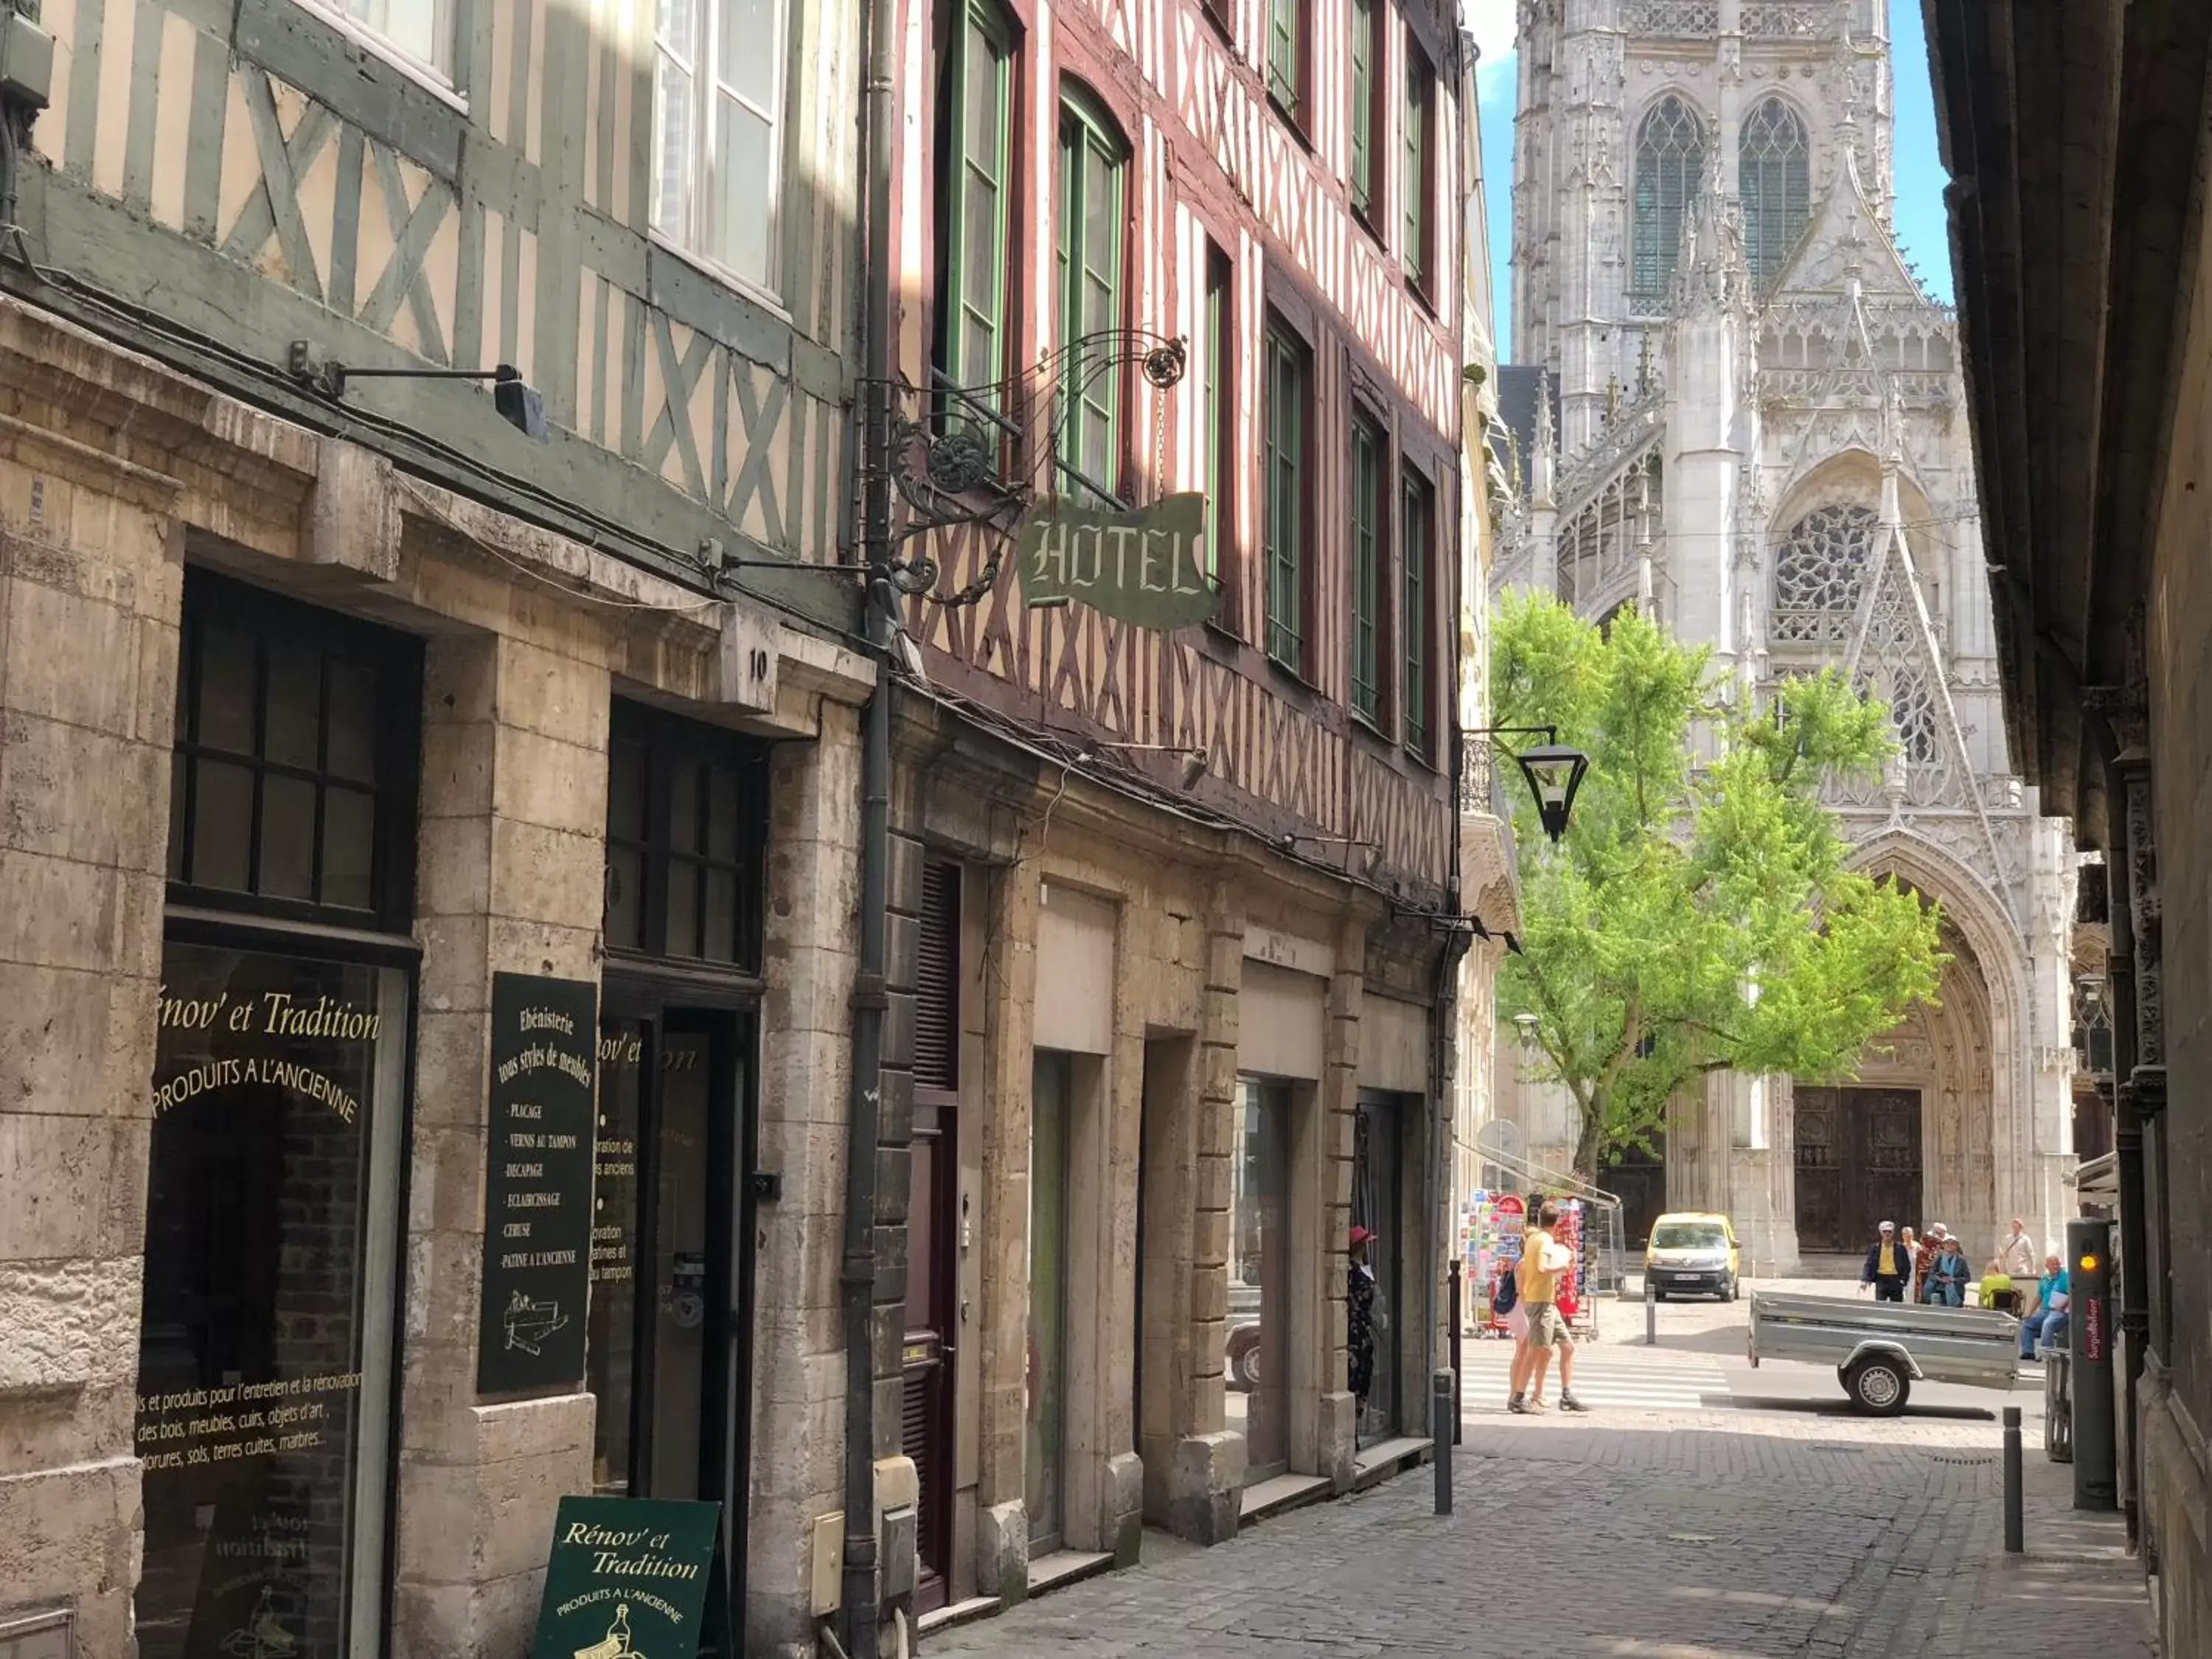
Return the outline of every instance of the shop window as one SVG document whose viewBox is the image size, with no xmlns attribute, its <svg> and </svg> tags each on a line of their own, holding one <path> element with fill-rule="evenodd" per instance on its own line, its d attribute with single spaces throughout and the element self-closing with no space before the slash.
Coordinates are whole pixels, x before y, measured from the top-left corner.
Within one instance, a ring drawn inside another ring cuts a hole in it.
<svg viewBox="0 0 2212 1659">
<path fill-rule="evenodd" d="M 1246 1437 L 1248 1486 L 1286 1472 L 1289 1464 L 1288 1389 L 1289 1331 L 1294 1273 L 1291 1223 L 1291 1091 L 1286 1083 L 1246 1078 L 1239 1079 L 1239 1137 L 1232 1172 L 1231 1245 L 1224 1370 L 1227 1382 L 1226 1424 Z"/>
<path fill-rule="evenodd" d="M 722 963 L 752 973 L 759 969 L 768 791 L 767 763 L 763 746 L 730 734 L 617 702 L 610 739 L 606 895 L 603 925 L 609 950 Z"/>
<path fill-rule="evenodd" d="M 188 575 L 180 644 L 167 872 L 175 896 L 199 903 L 237 904 L 276 914 L 343 913 L 336 919 L 404 928 L 410 919 L 415 763 L 421 669 L 415 641 L 196 571 Z"/>
</svg>

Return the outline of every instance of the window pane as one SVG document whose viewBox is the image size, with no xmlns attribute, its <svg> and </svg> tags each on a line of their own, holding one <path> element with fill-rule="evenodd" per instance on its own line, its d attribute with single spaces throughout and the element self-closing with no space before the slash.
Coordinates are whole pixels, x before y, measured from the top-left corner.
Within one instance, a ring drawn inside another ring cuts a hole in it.
<svg viewBox="0 0 2212 1659">
<path fill-rule="evenodd" d="M 1205 479 L 1207 573 L 1218 580 L 1223 579 L 1229 520 L 1228 483 L 1233 465 L 1225 453 L 1234 442 L 1231 416 L 1233 367 L 1229 266 L 1226 258 L 1217 251 L 1209 253 L 1206 301 L 1206 349 L 1204 389 L 1206 433 Z"/>
<path fill-rule="evenodd" d="M 736 859 L 738 835 L 738 781 L 733 770 L 719 765 L 708 769 L 708 839 L 706 850 L 711 857 L 722 860 Z"/>
<path fill-rule="evenodd" d="M 1430 701 L 1426 661 L 1431 623 L 1428 596 L 1428 570 L 1431 538 L 1431 495 L 1425 483 L 1409 472 L 1404 480 L 1402 516 L 1404 740 L 1407 747 L 1425 757 L 1428 752 L 1427 731 Z"/>
<path fill-rule="evenodd" d="M 1381 710 L 1379 653 L 1382 583 L 1379 519 L 1382 447 L 1379 434 L 1369 423 L 1358 422 L 1353 430 L 1351 474 L 1351 519 L 1352 566 L 1352 702 L 1354 713 L 1370 721 L 1379 720 Z"/>
<path fill-rule="evenodd" d="M 1650 112 L 1639 129 L 1635 167 L 1632 280 L 1632 294 L 1647 303 L 1657 301 L 1670 285 L 1679 255 L 1682 222 L 1700 185 L 1704 162 L 1704 131 L 1697 118 L 1680 98 L 1668 94 Z"/>
<path fill-rule="evenodd" d="M 645 947 L 644 907 L 645 883 L 645 859 L 642 851 L 615 847 L 609 851 L 605 928 L 608 946 L 641 950 Z"/>
<path fill-rule="evenodd" d="M 262 780 L 262 821 L 257 890 L 268 896 L 305 900 L 313 898 L 316 787 L 313 781 L 266 774 Z"/>
<path fill-rule="evenodd" d="M 1302 488 L 1304 368 L 1298 349 L 1281 335 L 1271 333 L 1268 343 L 1268 398 L 1265 473 L 1268 589 L 1267 648 L 1271 658 L 1296 672 L 1303 672 L 1303 506 Z"/>
<path fill-rule="evenodd" d="M 1374 104 L 1372 74 L 1374 39 L 1373 0 L 1352 0 L 1350 52 L 1352 72 L 1351 134 L 1352 143 L 1350 190 L 1354 210 L 1364 215 L 1370 209 L 1372 192 L 1372 137 Z"/>
<path fill-rule="evenodd" d="M 697 865 L 683 860 L 672 860 L 669 865 L 665 955 L 696 957 L 700 953 L 699 903 L 700 895 L 700 872 Z"/>
<path fill-rule="evenodd" d="M 729 870 L 710 869 L 707 872 L 704 957 L 724 963 L 736 961 L 738 903 L 738 883 L 737 875 Z"/>
<path fill-rule="evenodd" d="M 655 109 L 656 113 L 655 169 L 652 223 L 660 232 L 688 245 L 692 239 L 691 207 L 692 143 L 695 128 L 692 77 L 664 52 L 656 58 Z M 684 0 L 664 0 L 664 9 L 672 3 L 680 7 Z"/>
<path fill-rule="evenodd" d="M 1427 143 L 1430 78 L 1425 64 L 1414 52 L 1407 52 L 1406 101 L 1403 115 L 1405 153 L 1404 174 L 1401 185 L 1404 207 L 1404 240 L 1402 256 L 1407 272 L 1418 282 L 1428 276 L 1427 198 L 1428 183 Z"/>
<path fill-rule="evenodd" d="M 347 9 L 350 15 L 418 62 L 443 71 L 450 70 L 451 14 L 435 0 L 350 0 Z"/>
<path fill-rule="evenodd" d="M 373 896 L 374 798 L 357 791 L 335 787 L 326 789 L 324 804 L 322 902 L 362 910 L 371 908 Z"/>
<path fill-rule="evenodd" d="M 182 880 L 185 877 L 185 831 L 187 794 L 187 762 L 181 753 L 172 753 L 172 793 L 169 806 L 169 838 L 167 872 L 168 880 Z"/>
<path fill-rule="evenodd" d="M 270 641 L 268 665 L 269 680 L 264 752 L 270 760 L 309 770 L 318 768 L 321 710 L 321 681 L 322 655 L 295 641 L 278 638 Z"/>
<path fill-rule="evenodd" d="M 781 53 L 779 13 L 786 0 L 720 0 L 719 70 L 723 84 L 763 112 L 771 113 L 777 108 L 777 85 Z"/>
<path fill-rule="evenodd" d="M 333 658 L 328 664 L 330 703 L 327 767 L 331 775 L 368 784 L 376 781 L 377 677 L 373 668 Z"/>
<path fill-rule="evenodd" d="M 668 840 L 672 850 L 696 854 L 702 850 L 699 843 L 700 786 L 703 763 L 693 760 L 678 759 L 672 762 Z"/>
<path fill-rule="evenodd" d="M 237 891 L 250 890 L 249 850 L 253 802 L 253 774 L 246 768 L 204 761 L 198 763 L 191 867 L 187 879 L 195 884 Z"/>
<path fill-rule="evenodd" d="M 609 836 L 638 842 L 646 839 L 647 799 L 647 750 L 641 745 L 618 741 L 611 745 L 610 768 Z"/>
<path fill-rule="evenodd" d="M 775 197 L 774 127 L 759 115 L 727 95 L 718 95 L 714 173 L 714 257 L 735 273 L 762 286 L 770 286 L 773 207 Z"/>
<path fill-rule="evenodd" d="M 198 646 L 198 743 L 246 756 L 255 751 L 256 655 L 252 636 L 210 624 L 200 629 Z"/>
</svg>

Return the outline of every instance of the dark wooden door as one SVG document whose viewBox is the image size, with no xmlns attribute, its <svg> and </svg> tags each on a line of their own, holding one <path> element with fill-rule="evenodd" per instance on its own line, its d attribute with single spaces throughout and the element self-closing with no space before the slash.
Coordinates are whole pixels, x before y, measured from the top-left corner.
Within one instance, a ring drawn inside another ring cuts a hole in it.
<svg viewBox="0 0 2212 1659">
<path fill-rule="evenodd" d="M 1852 1251 L 1870 1242 L 1881 1220 L 1919 1226 L 1923 1189 L 1921 1099 L 1917 1089 L 1815 1088 L 1800 1086 L 1796 1091 L 1796 1204 L 1800 1249 L 1814 1252 Z"/>
<path fill-rule="evenodd" d="M 1613 1161 L 1601 1168 L 1597 1186 L 1621 1200 L 1626 1246 L 1631 1249 L 1641 1249 L 1648 1243 L 1652 1226 L 1666 1208 L 1666 1169 L 1662 1153 L 1639 1149 L 1626 1149 L 1619 1153 Z"/>
</svg>

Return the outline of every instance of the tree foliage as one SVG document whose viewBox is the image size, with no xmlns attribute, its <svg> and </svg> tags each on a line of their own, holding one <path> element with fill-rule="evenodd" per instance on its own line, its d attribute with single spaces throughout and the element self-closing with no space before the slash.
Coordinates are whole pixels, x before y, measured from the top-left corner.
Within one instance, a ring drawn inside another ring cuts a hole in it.
<svg viewBox="0 0 2212 1659">
<path fill-rule="evenodd" d="M 1826 777 L 1877 771 L 1894 747 L 1887 709 L 1858 696 L 1838 671 L 1790 680 L 1765 707 L 1726 696 L 1705 649 L 1683 647 L 1631 609 L 1601 631 L 1547 596 L 1510 597 L 1492 638 L 1492 716 L 1500 726 L 1551 726 L 1591 759 L 1562 843 L 1548 842 L 1523 792 L 1516 791 L 1524 954 L 1507 957 L 1498 985 L 1499 1008 L 1534 1039 L 1539 1077 L 1564 1085 L 1578 1113 L 1576 1173 L 1590 1181 L 1606 1154 L 1652 1143 L 1678 1091 L 1717 1068 L 1833 1082 L 1917 1000 L 1933 1000 L 1940 967 L 1936 909 L 1908 889 L 1844 868 L 1845 843 L 1820 793 Z"/>
</svg>

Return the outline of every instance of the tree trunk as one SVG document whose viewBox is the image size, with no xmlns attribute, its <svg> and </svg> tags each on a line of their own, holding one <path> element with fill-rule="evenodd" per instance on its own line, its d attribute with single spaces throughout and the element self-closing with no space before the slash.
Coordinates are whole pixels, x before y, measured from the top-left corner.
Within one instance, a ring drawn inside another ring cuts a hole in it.
<svg viewBox="0 0 2212 1659">
<path fill-rule="evenodd" d="M 1604 1103 L 1601 1100 L 1583 1107 L 1572 1173 L 1587 1185 L 1596 1187 L 1605 1115 Z"/>
</svg>

